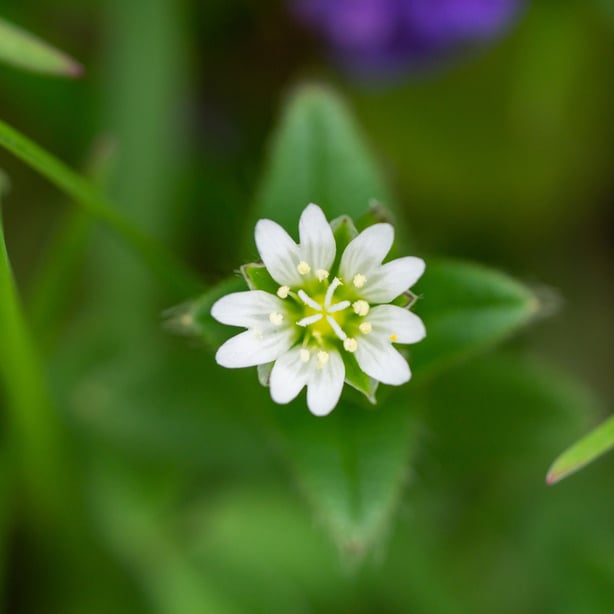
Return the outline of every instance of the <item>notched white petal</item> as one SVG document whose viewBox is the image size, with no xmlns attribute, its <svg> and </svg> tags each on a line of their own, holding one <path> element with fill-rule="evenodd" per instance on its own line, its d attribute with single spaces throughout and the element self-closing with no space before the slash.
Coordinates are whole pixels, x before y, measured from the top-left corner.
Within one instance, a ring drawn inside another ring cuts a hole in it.
<svg viewBox="0 0 614 614">
<path fill-rule="evenodd" d="M 372 327 L 373 334 L 381 336 L 390 340 L 391 336 L 394 336 L 395 342 L 404 344 L 415 343 L 420 341 L 426 337 L 426 331 L 423 322 L 417 315 L 403 308 L 392 305 L 381 305 L 372 309 L 367 321 Z"/>
<path fill-rule="evenodd" d="M 381 264 L 383 260 L 390 250 L 394 239 L 394 229 L 390 224 L 380 223 L 367 228 L 348 244 L 342 256 L 339 270 L 342 277 L 346 280 L 352 280 L 358 275 L 369 277 L 368 273 L 374 268 Z"/>
<path fill-rule="evenodd" d="M 377 338 L 372 335 L 369 335 L 362 338 L 356 350 L 355 355 L 361 369 L 369 376 L 385 384 L 394 385 L 400 385 L 406 383 L 411 377 L 411 373 L 407 362 L 395 348 L 388 342 Z"/>
<path fill-rule="evenodd" d="M 211 308 L 212 317 L 223 324 L 248 328 L 257 327 L 267 320 L 271 312 L 285 313 L 286 307 L 280 299 L 269 293 L 259 290 L 253 290 L 229 294 L 219 299 Z"/>
<path fill-rule="evenodd" d="M 336 244 L 332 230 L 323 212 L 320 207 L 314 204 L 309 204 L 303 212 L 299 221 L 300 251 L 302 259 L 309 263 L 313 271 L 322 271 L 327 272 L 335 259 L 336 249 Z"/>
<path fill-rule="evenodd" d="M 310 371 L 309 356 L 305 362 L 303 352 L 307 351 L 296 346 L 280 357 L 274 364 L 269 381 L 272 399 L 277 403 L 282 404 L 286 404 L 296 398 L 302 389 L 307 383 Z"/>
<path fill-rule="evenodd" d="M 343 361 L 340 355 L 335 349 L 328 353 L 328 358 L 325 364 L 321 368 L 317 368 L 311 372 L 311 376 L 308 383 L 307 398 L 308 407 L 312 414 L 319 416 L 324 416 L 329 414 L 336 406 L 340 398 L 344 382 L 345 374 L 345 369 Z"/>
<path fill-rule="evenodd" d="M 361 291 L 361 295 L 371 303 L 388 303 L 413 286 L 423 273 L 426 265 L 422 259 L 415 257 L 405 257 L 393 260 L 383 265 L 372 272 L 365 286 Z"/>
<path fill-rule="evenodd" d="M 258 250 L 264 264 L 273 279 L 281 285 L 294 286 L 301 284 L 301 277 L 297 270 L 297 265 L 300 259 L 298 246 L 280 225 L 268 219 L 262 219 L 257 222 L 255 232 L 255 239 Z"/>
<path fill-rule="evenodd" d="M 241 368 L 255 366 L 275 361 L 292 346 L 295 334 L 292 329 L 287 329 L 276 332 L 270 332 L 266 333 L 256 329 L 250 329 L 231 338 L 220 347 L 216 354 L 216 360 L 219 365 L 228 368 Z"/>
</svg>

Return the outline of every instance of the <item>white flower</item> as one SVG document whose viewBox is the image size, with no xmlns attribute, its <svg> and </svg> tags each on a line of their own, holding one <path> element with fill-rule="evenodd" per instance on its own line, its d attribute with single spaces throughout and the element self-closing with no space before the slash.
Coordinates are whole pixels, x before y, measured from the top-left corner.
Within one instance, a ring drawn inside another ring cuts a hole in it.
<svg viewBox="0 0 614 614">
<path fill-rule="evenodd" d="M 408 290 L 421 277 L 425 267 L 423 260 L 413 257 L 401 258 L 382 264 L 393 243 L 394 231 L 392 225 L 381 223 L 368 227 L 348 244 L 335 271 L 336 243 L 332 229 L 318 205 L 310 204 L 302 213 L 299 224 L 300 241 L 297 245 L 282 227 L 270 220 L 261 220 L 256 224 L 255 236 L 257 247 L 266 269 L 278 287 L 275 294 L 258 289 L 226 295 L 213 305 L 212 316 L 223 323 L 248 329 L 231 338 L 219 348 L 215 358 L 222 367 L 235 368 L 273 364 L 270 374 L 271 396 L 275 402 L 284 404 L 293 400 L 307 385 L 307 404 L 313 414 L 323 416 L 331 412 L 339 400 L 346 376 L 346 364 L 354 360 L 367 376 L 385 384 L 401 385 L 412 377 L 407 362 L 393 345 L 415 343 L 426 335 L 422 320 L 408 310 L 389 303 Z"/>
</svg>

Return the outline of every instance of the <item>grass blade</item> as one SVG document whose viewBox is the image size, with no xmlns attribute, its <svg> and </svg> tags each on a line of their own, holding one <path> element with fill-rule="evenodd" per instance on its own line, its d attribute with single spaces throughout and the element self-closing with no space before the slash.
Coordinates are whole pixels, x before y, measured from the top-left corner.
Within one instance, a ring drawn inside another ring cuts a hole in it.
<svg viewBox="0 0 614 614">
<path fill-rule="evenodd" d="M 33 72 L 56 76 L 77 78 L 83 74 L 83 69 L 81 65 L 65 53 L 53 47 L 39 38 L 20 28 L 0 18 L 0 60 L 11 65 Z"/>
<path fill-rule="evenodd" d="M 614 447 L 614 415 L 560 455 L 555 461 L 549 470 L 545 481 L 550 485 L 556 483 L 571 474 L 579 470 Z"/>
<path fill-rule="evenodd" d="M 108 226 L 132 248 L 167 285 L 169 289 L 181 296 L 190 296 L 202 292 L 203 284 L 195 274 L 154 239 L 143 232 L 123 215 L 89 182 L 6 123 L 0 121 L 0 146 L 6 149 L 49 180 L 62 191 L 73 199 L 90 214 Z"/>
</svg>

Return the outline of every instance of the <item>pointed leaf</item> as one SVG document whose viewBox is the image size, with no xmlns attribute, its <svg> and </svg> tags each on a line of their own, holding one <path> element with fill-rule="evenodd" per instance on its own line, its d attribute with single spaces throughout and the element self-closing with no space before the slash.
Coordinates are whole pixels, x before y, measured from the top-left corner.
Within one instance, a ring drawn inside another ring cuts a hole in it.
<svg viewBox="0 0 614 614">
<path fill-rule="evenodd" d="M 39 38 L 16 26 L 0 18 L 0 61 L 4 62 L 29 71 L 57 76 L 78 77 L 82 75 L 83 69 L 80 64 L 66 54 L 56 49 Z"/>
<path fill-rule="evenodd" d="M 537 299 L 526 287 L 504 274 L 479 265 L 450 261 L 429 261 L 424 276 L 412 290 L 420 298 L 413 310 L 423 318 L 427 332 L 427 338 L 411 348 L 411 365 L 416 374 L 425 375 L 444 369 L 464 357 L 485 349 L 500 341 L 526 323 L 536 314 L 539 306 Z"/>
<path fill-rule="evenodd" d="M 397 396 L 380 409 L 366 409 L 343 400 L 332 414 L 323 419 L 310 416 L 305 407 L 305 401 L 301 398 L 290 406 L 277 409 L 280 440 L 306 497 L 342 552 L 355 560 L 360 560 L 384 537 L 408 474 L 414 428 L 406 403 Z"/>
<path fill-rule="evenodd" d="M 290 231 L 295 229 L 300 213 L 308 203 L 314 202 L 322 207 L 329 219 L 346 214 L 357 220 L 367 209 L 374 198 L 390 206 L 390 196 L 374 161 L 369 153 L 355 124 L 341 100 L 328 90 L 314 86 L 306 86 L 299 89 L 291 98 L 273 142 L 272 155 L 255 211 L 258 217 L 272 218 Z"/>
<path fill-rule="evenodd" d="M 612 417 L 573 445 L 557 458 L 548 472 L 546 480 L 548 484 L 553 484 L 559 481 L 582 468 L 614 447 L 614 417 Z"/>
</svg>

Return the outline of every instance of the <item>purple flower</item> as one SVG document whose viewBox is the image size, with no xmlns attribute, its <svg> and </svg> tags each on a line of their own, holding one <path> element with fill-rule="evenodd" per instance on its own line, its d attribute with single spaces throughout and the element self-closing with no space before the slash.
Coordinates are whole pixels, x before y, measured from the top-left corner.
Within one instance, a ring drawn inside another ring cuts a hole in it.
<svg viewBox="0 0 614 614">
<path fill-rule="evenodd" d="M 460 47 L 487 41 L 498 36 L 515 17 L 523 0 L 292 0 L 295 14 L 300 21 L 320 34 L 330 46 L 337 61 L 351 72 L 367 76 L 389 75 L 401 72 L 409 67 L 420 65 L 446 57 Z"/>
</svg>

